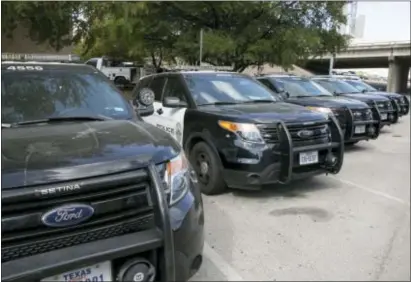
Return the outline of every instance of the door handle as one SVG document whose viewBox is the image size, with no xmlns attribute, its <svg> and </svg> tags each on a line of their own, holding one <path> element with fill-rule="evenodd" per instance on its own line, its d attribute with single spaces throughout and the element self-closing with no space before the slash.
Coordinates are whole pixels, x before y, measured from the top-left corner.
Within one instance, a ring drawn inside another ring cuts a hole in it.
<svg viewBox="0 0 411 282">
<path fill-rule="evenodd" d="M 159 115 L 163 114 L 163 112 L 162 108 L 159 108 L 157 111 L 157 112 Z"/>
</svg>

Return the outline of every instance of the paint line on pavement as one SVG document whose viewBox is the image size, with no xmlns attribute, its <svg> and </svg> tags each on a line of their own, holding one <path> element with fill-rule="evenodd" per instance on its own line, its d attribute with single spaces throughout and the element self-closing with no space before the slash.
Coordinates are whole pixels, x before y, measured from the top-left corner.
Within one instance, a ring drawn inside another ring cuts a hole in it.
<svg viewBox="0 0 411 282">
<path fill-rule="evenodd" d="M 226 277 L 227 281 L 244 281 L 243 277 L 223 258 L 215 251 L 211 248 L 207 242 L 205 242 L 203 251 L 205 256 L 220 270 L 222 274 Z"/>
<path fill-rule="evenodd" d="M 331 176 L 335 179 L 343 183 L 363 190 L 387 199 L 398 202 L 399 203 L 407 206 L 410 207 L 410 202 L 390 195 L 383 192 L 377 191 L 366 187 L 347 180 L 342 179 L 335 176 Z"/>
</svg>

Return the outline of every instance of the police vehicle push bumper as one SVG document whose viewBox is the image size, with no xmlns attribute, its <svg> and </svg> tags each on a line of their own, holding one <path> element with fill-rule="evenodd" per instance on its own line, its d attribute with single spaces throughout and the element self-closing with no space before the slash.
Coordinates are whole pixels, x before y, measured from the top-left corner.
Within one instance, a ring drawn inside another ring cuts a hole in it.
<svg viewBox="0 0 411 282">
<path fill-rule="evenodd" d="M 410 102 L 408 98 L 404 95 L 402 97 L 397 100 L 397 106 L 399 111 L 401 115 L 401 116 L 406 115 L 409 113 L 410 107 Z"/>
<path fill-rule="evenodd" d="M 330 117 L 329 121 L 310 122 L 295 124 L 279 121 L 268 124 L 257 124 L 264 142 L 260 144 L 251 144 L 237 139 L 233 140 L 235 151 L 229 144 L 221 144 L 220 148 L 224 158 L 225 166 L 223 172 L 227 185 L 232 188 L 251 190 L 256 189 L 261 189 L 262 185 L 278 183 L 285 184 L 293 180 L 321 174 L 331 173 L 335 174 L 339 172 L 343 163 L 344 145 L 342 132 L 335 117 Z"/>
<path fill-rule="evenodd" d="M 149 207 L 145 213 L 139 214 L 125 221 L 119 218 L 117 224 L 102 225 L 98 228 L 91 226 L 73 232 L 69 226 L 64 233 L 27 245 L 28 239 L 17 245 L 4 244 L 9 240 L 17 238 L 2 235 L 2 281 L 72 281 L 86 277 L 92 281 L 186 281 L 198 270 L 202 263 L 202 253 L 204 238 L 204 223 L 203 206 L 198 187 L 193 190 L 196 180 L 189 180 L 190 189 L 173 206 L 169 206 L 169 200 L 172 195 L 166 193 L 159 166 L 150 165 L 147 169 L 123 173 L 121 179 L 114 175 L 112 181 L 117 180 L 124 183 L 132 179 L 148 180 L 152 189 L 147 189 L 146 192 L 137 190 L 132 197 L 127 198 L 128 204 L 133 204 L 137 206 L 146 206 L 142 196 L 147 193 Z M 93 202 L 94 209 L 102 211 L 109 209 L 111 198 L 106 201 Z M 3 230 L 10 228 L 14 218 L 2 218 Z M 93 180 L 83 182 L 83 187 L 91 187 L 97 183 Z M 11 205 L 7 195 L 3 195 L 3 205 Z M 116 206 L 112 200 L 111 209 Z M 88 196 L 93 198 L 93 193 Z M 133 209 L 127 212 L 132 213 Z"/>
</svg>

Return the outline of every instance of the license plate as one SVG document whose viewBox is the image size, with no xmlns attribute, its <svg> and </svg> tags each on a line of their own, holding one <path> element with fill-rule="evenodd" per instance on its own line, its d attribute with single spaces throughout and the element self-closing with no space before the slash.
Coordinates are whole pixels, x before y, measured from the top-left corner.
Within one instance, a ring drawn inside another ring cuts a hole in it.
<svg viewBox="0 0 411 282">
<path fill-rule="evenodd" d="M 356 126 L 355 129 L 355 134 L 361 134 L 366 132 L 366 126 L 364 125 L 360 125 L 362 126 Z"/>
<path fill-rule="evenodd" d="M 40 280 L 43 281 L 60 281 L 69 282 L 73 281 L 80 282 L 80 281 L 84 282 L 88 282 L 113 281 L 111 265 L 111 261 L 108 261 L 90 266 L 83 267 L 76 270 L 70 271 L 57 275 Z"/>
<path fill-rule="evenodd" d="M 381 119 L 383 120 L 387 120 L 388 116 L 385 112 L 384 114 L 381 114 Z"/>
<path fill-rule="evenodd" d="M 303 152 L 299 154 L 299 157 L 300 165 L 306 165 L 311 164 L 318 163 L 318 151 L 312 151 L 310 152 Z"/>
</svg>

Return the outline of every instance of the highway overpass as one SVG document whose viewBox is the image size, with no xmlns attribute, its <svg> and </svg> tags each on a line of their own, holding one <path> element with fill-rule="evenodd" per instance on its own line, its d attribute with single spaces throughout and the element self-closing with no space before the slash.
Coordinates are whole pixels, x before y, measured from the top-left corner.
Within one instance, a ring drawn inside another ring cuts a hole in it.
<svg viewBox="0 0 411 282">
<path fill-rule="evenodd" d="M 355 43 L 352 44 L 346 49 L 335 55 L 334 64 L 334 68 L 339 69 L 372 68 L 388 68 L 389 70 L 387 86 L 387 90 L 393 92 L 405 93 L 407 90 L 407 82 L 410 71 L 411 63 L 411 41 L 396 41 L 394 42 Z M 304 67 L 309 70 L 316 73 L 328 73 L 331 56 L 331 54 L 328 54 L 321 57 L 312 57 L 305 63 Z"/>
</svg>

